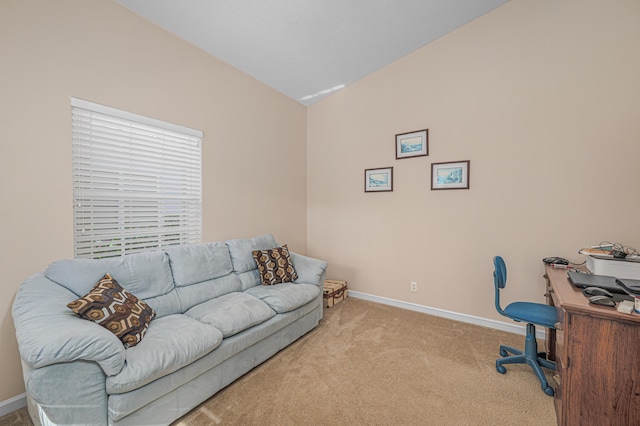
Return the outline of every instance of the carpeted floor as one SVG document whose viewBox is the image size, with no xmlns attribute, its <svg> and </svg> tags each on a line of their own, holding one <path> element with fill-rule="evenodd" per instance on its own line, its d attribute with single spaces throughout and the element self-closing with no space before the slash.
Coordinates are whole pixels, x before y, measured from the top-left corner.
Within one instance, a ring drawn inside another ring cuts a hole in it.
<svg viewBox="0 0 640 426">
<path fill-rule="evenodd" d="M 522 348 L 525 337 L 353 298 L 349 298 L 330 309 L 325 309 L 325 317 L 317 328 L 174 423 L 173 426 L 248 425 L 485 425 L 511 424 L 544 426 L 556 425 L 553 398 L 544 394 L 536 377 L 529 367 L 521 365 L 508 366 L 505 376 L 495 372 L 495 361 L 500 343 Z M 25 408 L 0 419 L 2 425 L 30 425 Z"/>
</svg>

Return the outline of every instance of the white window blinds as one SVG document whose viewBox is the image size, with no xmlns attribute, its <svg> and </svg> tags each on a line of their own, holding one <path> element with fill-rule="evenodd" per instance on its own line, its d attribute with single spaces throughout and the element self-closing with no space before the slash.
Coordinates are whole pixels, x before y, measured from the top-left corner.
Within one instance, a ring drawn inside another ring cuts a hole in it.
<svg viewBox="0 0 640 426">
<path fill-rule="evenodd" d="M 156 249 L 172 245 L 199 242 L 201 237 L 201 148 L 202 132 L 107 107 L 78 99 L 72 98 L 73 183 L 74 187 L 74 249 L 76 258 L 100 258 Z"/>
</svg>

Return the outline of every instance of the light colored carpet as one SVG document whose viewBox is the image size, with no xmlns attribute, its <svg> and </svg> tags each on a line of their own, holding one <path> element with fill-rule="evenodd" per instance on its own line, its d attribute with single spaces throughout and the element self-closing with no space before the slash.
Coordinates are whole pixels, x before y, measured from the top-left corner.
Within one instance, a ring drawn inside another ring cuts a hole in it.
<svg viewBox="0 0 640 426">
<path fill-rule="evenodd" d="M 172 426 L 247 425 L 497 425 L 513 424 L 539 426 L 556 425 L 553 398 L 544 394 L 536 377 L 529 367 L 521 365 L 508 366 L 505 376 L 495 372 L 495 361 L 500 343 L 522 348 L 525 337 L 353 298 L 349 298 L 330 309 L 325 309 L 325 317 L 318 327 L 175 422 Z M 0 424 L 15 425 L 31 424 L 7 420 L 13 413 L 0 419 Z"/>
</svg>

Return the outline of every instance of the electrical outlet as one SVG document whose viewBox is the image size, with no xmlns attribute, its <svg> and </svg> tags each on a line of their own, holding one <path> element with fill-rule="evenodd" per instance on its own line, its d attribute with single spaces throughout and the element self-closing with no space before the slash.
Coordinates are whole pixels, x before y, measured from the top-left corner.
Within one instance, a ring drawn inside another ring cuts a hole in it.
<svg viewBox="0 0 640 426">
<path fill-rule="evenodd" d="M 412 281 L 410 284 L 410 289 L 412 292 L 416 292 L 418 291 L 417 286 L 417 282 Z"/>
</svg>

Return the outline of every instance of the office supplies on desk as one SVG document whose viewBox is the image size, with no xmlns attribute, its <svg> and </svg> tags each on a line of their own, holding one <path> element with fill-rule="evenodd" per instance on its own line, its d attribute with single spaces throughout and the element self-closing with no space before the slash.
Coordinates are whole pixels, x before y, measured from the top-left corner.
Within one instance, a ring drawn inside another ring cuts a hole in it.
<svg viewBox="0 0 640 426">
<path fill-rule="evenodd" d="M 574 286 L 581 289 L 589 287 L 597 287 L 605 289 L 612 293 L 625 294 L 625 290 L 616 283 L 616 277 L 584 273 L 572 271 L 569 271 L 567 274 L 570 281 Z M 634 280 L 626 279 L 624 280 L 627 285 L 640 288 L 640 280 Z"/>
<path fill-rule="evenodd" d="M 635 297 L 640 297 L 640 282 L 636 280 L 622 279 L 616 279 L 616 284 L 623 289 L 625 293 Z"/>
<path fill-rule="evenodd" d="M 616 307 L 616 303 L 613 299 L 612 297 L 609 297 L 601 295 L 596 295 L 598 296 L 593 296 L 589 297 L 589 303 L 610 307 Z"/>
<path fill-rule="evenodd" d="M 627 300 L 626 301 L 622 301 L 618 306 L 617 308 L 618 312 L 629 314 L 633 314 L 632 313 L 634 309 L 634 302 Z"/>
<path fill-rule="evenodd" d="M 569 265 L 570 262 L 566 259 L 559 257 L 546 257 L 542 259 L 544 263 L 552 265 Z"/>
<path fill-rule="evenodd" d="M 611 252 L 614 248 L 611 246 L 607 246 L 605 247 L 596 247 L 584 248 L 580 249 L 578 253 L 581 254 L 590 255 L 594 255 L 608 257 L 612 257 Z"/>
<path fill-rule="evenodd" d="M 611 293 L 606 289 L 599 287 L 587 287 L 582 290 L 583 295 L 589 299 L 591 303 L 607 305 L 607 302 L 597 303 L 591 300 L 591 296 L 604 296 L 610 299 L 614 302 L 629 301 L 633 299 L 626 294 L 618 293 Z"/>
<path fill-rule="evenodd" d="M 588 255 L 586 259 L 586 265 L 588 270 L 594 274 L 600 275 L 613 276 L 620 278 L 631 279 L 640 279 L 640 260 L 636 257 L 619 258 L 598 256 L 594 255 Z"/>
</svg>

